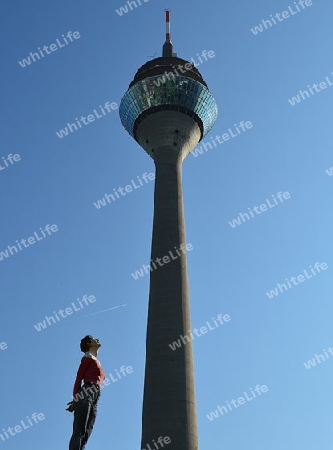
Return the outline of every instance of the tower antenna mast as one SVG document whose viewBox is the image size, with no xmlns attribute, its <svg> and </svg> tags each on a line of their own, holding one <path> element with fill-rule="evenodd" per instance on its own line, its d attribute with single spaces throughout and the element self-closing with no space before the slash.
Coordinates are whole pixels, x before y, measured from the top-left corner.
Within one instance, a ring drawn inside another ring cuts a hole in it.
<svg viewBox="0 0 333 450">
<path fill-rule="evenodd" d="M 162 56 L 165 57 L 173 57 L 173 47 L 170 36 L 170 10 L 168 9 L 164 12 L 166 12 L 166 38 L 165 42 L 163 46 L 163 51 Z"/>
</svg>

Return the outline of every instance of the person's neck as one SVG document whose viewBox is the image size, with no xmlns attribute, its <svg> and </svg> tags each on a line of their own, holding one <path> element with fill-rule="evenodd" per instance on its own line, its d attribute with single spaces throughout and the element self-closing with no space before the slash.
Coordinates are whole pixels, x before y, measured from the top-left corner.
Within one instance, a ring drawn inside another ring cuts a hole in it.
<svg viewBox="0 0 333 450">
<path fill-rule="evenodd" d="M 98 357 L 99 348 L 92 347 L 90 348 L 89 348 L 88 352 L 95 356 L 97 359 Z"/>
</svg>

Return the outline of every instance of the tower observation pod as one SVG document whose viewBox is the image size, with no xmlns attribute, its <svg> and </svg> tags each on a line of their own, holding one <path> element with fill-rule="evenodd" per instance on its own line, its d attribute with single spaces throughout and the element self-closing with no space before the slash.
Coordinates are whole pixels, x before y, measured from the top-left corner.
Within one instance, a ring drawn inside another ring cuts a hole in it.
<svg viewBox="0 0 333 450">
<path fill-rule="evenodd" d="M 189 291 L 188 284 L 186 250 L 192 250 L 192 244 L 186 244 L 182 186 L 182 162 L 214 125 L 217 117 L 217 104 L 200 73 L 193 64 L 174 55 L 170 35 L 170 11 L 166 10 L 166 36 L 162 56 L 149 61 L 139 68 L 120 104 L 119 111 L 121 122 L 127 131 L 149 155 L 154 160 L 156 172 L 155 178 L 154 211 L 150 271 L 150 282 L 146 350 L 146 359 L 143 404 L 141 449 L 162 448 L 158 440 L 163 438 L 168 450 L 198 450 L 198 440 L 194 381 L 194 369 L 192 352 Z M 171 345 L 182 337 L 181 345 L 173 350 Z"/>
</svg>

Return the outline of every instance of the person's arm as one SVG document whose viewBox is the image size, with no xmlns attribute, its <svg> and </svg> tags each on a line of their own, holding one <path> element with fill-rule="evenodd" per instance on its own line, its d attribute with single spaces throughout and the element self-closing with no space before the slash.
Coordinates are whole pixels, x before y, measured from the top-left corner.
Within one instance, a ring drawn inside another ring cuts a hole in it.
<svg viewBox="0 0 333 450">
<path fill-rule="evenodd" d="M 77 399 L 75 399 L 76 394 L 79 392 L 81 386 L 81 382 L 84 378 L 86 372 L 89 366 L 91 359 L 87 357 L 82 357 L 81 362 L 77 372 L 76 380 L 75 381 L 73 391 L 73 398 L 74 398 L 71 402 L 67 403 L 68 407 L 65 409 L 70 412 L 74 412 Z"/>
<path fill-rule="evenodd" d="M 73 391 L 73 400 L 67 404 L 68 406 L 66 409 L 67 411 L 72 412 L 75 410 L 75 406 L 77 401 L 78 400 L 74 398 L 79 391 L 81 386 L 81 382 L 84 378 L 86 372 L 88 368 L 91 361 L 91 359 L 87 357 L 82 357 L 81 362 L 77 372 L 76 380 L 75 381 Z"/>
<path fill-rule="evenodd" d="M 73 393 L 73 398 L 78 393 L 81 387 L 81 382 L 84 378 L 84 376 L 89 365 L 91 361 L 91 359 L 87 357 L 83 357 L 81 361 L 80 365 L 78 369 L 76 379 L 74 384 Z"/>
</svg>

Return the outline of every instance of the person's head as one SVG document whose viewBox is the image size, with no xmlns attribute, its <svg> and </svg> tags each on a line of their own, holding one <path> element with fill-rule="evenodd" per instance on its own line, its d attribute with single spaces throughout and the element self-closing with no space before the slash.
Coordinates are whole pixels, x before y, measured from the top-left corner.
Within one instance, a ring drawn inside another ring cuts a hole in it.
<svg viewBox="0 0 333 450">
<path fill-rule="evenodd" d="M 91 348 L 98 349 L 101 347 L 101 343 L 100 343 L 99 339 L 92 337 L 94 336 L 88 335 L 81 340 L 80 345 L 80 350 L 85 353 L 89 351 Z"/>
</svg>

